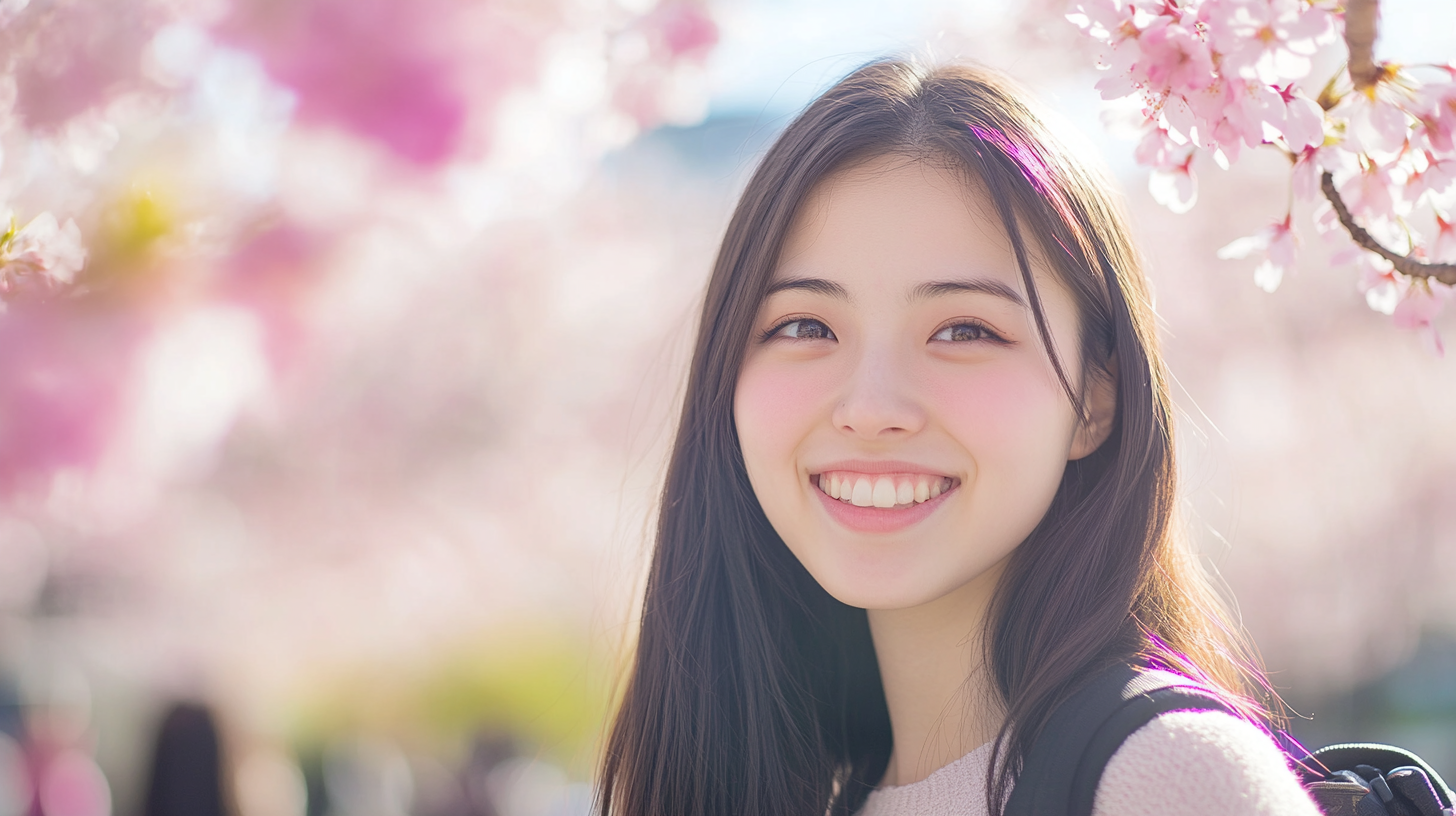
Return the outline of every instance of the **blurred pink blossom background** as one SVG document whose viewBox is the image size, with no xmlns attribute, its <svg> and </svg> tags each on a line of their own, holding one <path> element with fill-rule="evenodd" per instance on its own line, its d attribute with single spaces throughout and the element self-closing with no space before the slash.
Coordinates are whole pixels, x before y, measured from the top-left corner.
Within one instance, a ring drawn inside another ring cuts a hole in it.
<svg viewBox="0 0 1456 816">
<path fill-rule="evenodd" d="M 1428 69 L 1395 120 L 1384 94 L 1349 93 L 1326 111 L 1317 101 L 1346 55 L 1331 5 L 1204 0 L 1204 29 L 1116 2 L 998 4 L 928 0 L 889 10 L 867 0 L 721 3 L 662 0 L 0 0 L 0 217 L 0 403 L 0 630 L 0 814 L 25 812 L 44 788 L 74 804 L 34 805 L 44 813 L 103 814 L 140 807 L 157 713 L 173 700 L 203 700 L 217 710 L 243 816 L 299 816 L 322 796 L 444 816 L 489 800 L 503 814 L 585 812 L 593 751 L 624 653 L 698 298 L 735 194 L 763 148 L 803 101 L 857 64 L 889 52 L 980 59 L 1025 81 L 1101 152 L 1122 184 L 1150 265 L 1181 414 L 1185 521 L 1208 566 L 1226 582 L 1312 742 L 1370 735 L 1410 744 L 1444 771 L 1456 770 L 1456 702 L 1430 682 L 1381 704 L 1381 695 L 1447 659 L 1456 631 L 1456 434 L 1448 426 L 1456 379 L 1436 348 L 1451 331 L 1450 287 L 1414 280 L 1352 245 L 1320 196 L 1320 172 L 1333 171 L 1342 197 L 1378 239 L 1429 260 L 1453 260 L 1450 78 Z M 1427 53 L 1442 8 L 1386 1 L 1377 55 L 1406 63 L 1450 63 L 1452 52 Z"/>
</svg>

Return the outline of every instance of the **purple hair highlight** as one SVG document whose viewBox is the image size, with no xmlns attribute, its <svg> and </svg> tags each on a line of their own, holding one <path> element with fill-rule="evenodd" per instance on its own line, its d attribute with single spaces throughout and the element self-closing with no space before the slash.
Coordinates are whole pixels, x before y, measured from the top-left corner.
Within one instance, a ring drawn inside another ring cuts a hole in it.
<svg viewBox="0 0 1456 816">
<path fill-rule="evenodd" d="M 1014 165 L 1037 193 L 1051 206 L 1079 243 L 1083 245 L 1084 253 L 1074 253 L 1058 238 L 1054 239 L 1060 247 L 1070 258 L 1091 257 L 1087 251 L 1089 243 L 1065 193 L 1065 185 L 1059 181 L 1057 172 L 1038 149 L 995 129 L 968 123 L 969 130 L 982 143 L 992 147 Z"/>
<path fill-rule="evenodd" d="M 1031 147 L 1014 141 L 1000 131 L 985 128 L 972 124 L 969 129 L 980 140 L 995 146 L 999 151 L 1014 163 L 1039 194 L 1046 198 L 1059 199 L 1057 192 L 1060 188 L 1056 183 L 1051 167 Z"/>
<path fill-rule="evenodd" d="M 1148 669 L 1164 671 L 1185 677 L 1222 698 L 1240 712 L 1243 719 L 1258 728 L 1276 744 L 1295 768 L 1306 775 L 1317 777 L 1329 775 L 1330 771 L 1315 757 L 1311 751 L 1285 730 L 1273 728 L 1260 714 L 1265 710 L 1257 701 L 1242 695 L 1236 695 L 1221 686 L 1204 672 L 1187 656 L 1177 651 L 1156 633 L 1142 627 L 1149 646 L 1142 655 L 1143 663 Z M 1266 691 L 1274 691 L 1266 686 Z"/>
</svg>

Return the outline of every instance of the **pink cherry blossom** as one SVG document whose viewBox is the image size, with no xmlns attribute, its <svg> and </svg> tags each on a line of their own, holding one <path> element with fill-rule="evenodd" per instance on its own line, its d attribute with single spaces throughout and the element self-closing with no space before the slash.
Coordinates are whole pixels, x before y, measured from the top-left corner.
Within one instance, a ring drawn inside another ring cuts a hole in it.
<svg viewBox="0 0 1456 816">
<path fill-rule="evenodd" d="M 1144 78 L 1135 68 L 1142 53 L 1136 41 L 1144 29 L 1158 18 L 1124 0 L 1088 0 L 1075 5 L 1075 11 L 1065 16 L 1103 46 L 1097 53 L 1097 67 L 1109 73 L 1095 85 L 1104 98 L 1110 100 L 1137 93 Z"/>
<path fill-rule="evenodd" d="M 675 65 L 701 64 L 718 37 L 718 29 L 701 0 L 674 0 L 660 5 L 627 29 L 632 35 L 639 35 L 648 47 L 649 59 L 622 66 L 611 96 L 614 107 L 633 118 L 640 129 L 646 130 L 666 122 L 689 124 L 701 117 L 703 110 L 695 106 L 684 108 L 673 99 L 682 94 L 672 91 L 674 80 L 684 75 L 674 70 Z"/>
<path fill-rule="evenodd" d="M 1424 166 L 1414 171 L 1406 181 L 1405 198 L 1413 203 L 1418 203 L 1426 199 L 1436 199 L 1442 197 L 1456 185 L 1456 156 L 1440 156 L 1427 152 L 1423 155 Z"/>
<path fill-rule="evenodd" d="M 51 212 L 43 212 L 30 221 L 24 228 L 16 229 L 12 218 L 11 230 L 0 236 L 0 296 L 7 296 L 32 284 L 46 290 L 71 283 L 84 265 L 87 253 L 82 242 L 79 229 L 71 218 L 62 226 Z"/>
<path fill-rule="evenodd" d="M 1392 319 L 1397 327 L 1416 330 L 1423 333 L 1437 355 L 1444 355 L 1444 345 L 1434 326 L 1435 319 L 1453 295 L 1452 287 L 1427 279 L 1411 283 L 1393 310 Z"/>
<path fill-rule="evenodd" d="M 1296 243 L 1291 224 L 1291 217 L 1287 215 L 1283 221 L 1272 224 L 1254 235 L 1238 239 L 1220 249 L 1216 255 L 1221 259 L 1243 259 L 1260 252 L 1263 257 L 1254 274 L 1256 284 L 1267 292 L 1274 292 L 1279 286 L 1286 271 L 1294 266 L 1296 255 Z"/>
<path fill-rule="evenodd" d="M 1232 159 L 1236 159 L 1241 146 L 1256 147 L 1282 136 L 1290 150 L 1297 151 L 1309 146 L 1321 144 L 1324 140 L 1323 113 L 1317 104 L 1288 86 L 1282 89 L 1251 81 L 1233 79 L 1222 82 L 1215 92 L 1201 94 L 1189 100 L 1194 112 L 1205 120 L 1215 143 Z"/>
<path fill-rule="evenodd" d="M 1358 245 L 1354 244 L 1347 233 L 1339 222 L 1338 217 L 1331 204 L 1321 197 L 1316 203 L 1313 221 L 1317 232 L 1327 245 L 1340 247 L 1337 257 L 1331 257 L 1332 264 L 1352 263 L 1356 257 L 1366 254 Z"/>
<path fill-rule="evenodd" d="M 1150 167 L 1164 169 L 1184 165 L 1190 159 L 1194 149 L 1193 145 L 1173 139 L 1167 129 L 1154 124 L 1144 135 L 1135 152 L 1135 158 L 1139 163 Z"/>
<path fill-rule="evenodd" d="M 1307 146 L 1296 154 L 1291 179 L 1292 190 L 1297 198 L 1306 201 L 1324 201 L 1320 188 L 1322 174 L 1326 169 L 1334 172 L 1339 178 L 1352 174 L 1358 170 L 1353 155 L 1331 145 Z M 1333 219 L 1333 210 L 1329 214 Z"/>
<path fill-rule="evenodd" d="M 1206 121 L 1211 139 L 1227 156 L 1230 161 L 1236 160 L 1242 145 L 1256 147 L 1266 142 L 1264 123 L 1277 104 L 1278 94 L 1265 85 L 1236 79 L 1226 79 L 1216 87 L 1220 92 L 1200 94 L 1189 100 L 1194 112 Z"/>
<path fill-rule="evenodd" d="M 701 57 L 717 43 L 719 35 L 718 27 L 701 3 L 684 0 L 672 0 L 656 7 L 644 21 L 644 26 L 655 31 L 671 58 L 680 58 L 686 56 Z"/>
<path fill-rule="evenodd" d="M 1194 143 L 1197 147 L 1210 148 L 1215 146 L 1208 138 L 1206 123 L 1193 110 L 1185 95 L 1170 95 L 1152 115 L 1159 124 L 1180 139 Z M 1216 83 L 1198 95 L 1222 93 L 1221 83 Z"/>
<path fill-rule="evenodd" d="M 1398 274 L 1386 259 L 1367 253 L 1361 253 L 1356 262 L 1360 268 L 1358 285 L 1371 309 L 1390 316 L 1396 326 L 1421 332 L 1436 355 L 1444 355 L 1443 341 L 1434 325 L 1435 320 L 1456 291 L 1451 287 L 1429 279 L 1412 279 Z M 1444 224 L 1443 230 L 1451 229 L 1451 224 Z M 1456 253 L 1456 245 L 1451 250 Z"/>
<path fill-rule="evenodd" d="M 1372 162 L 1360 172 L 1353 175 L 1342 183 L 1337 183 L 1337 189 L 1352 213 L 1357 216 L 1365 216 L 1375 218 L 1389 218 L 1396 213 L 1396 200 L 1392 193 L 1393 180 L 1388 169 Z"/>
<path fill-rule="evenodd" d="M 1195 93 L 1170 95 L 1160 110 L 1161 118 L 1170 132 L 1186 137 L 1201 147 L 1221 152 L 1227 161 L 1236 161 L 1243 147 L 1255 147 L 1283 138 L 1290 149 L 1297 152 L 1311 145 L 1320 145 L 1324 142 L 1323 115 L 1316 103 L 1289 87 L 1281 89 L 1239 79 L 1222 79 Z"/>
<path fill-rule="evenodd" d="M 1290 83 L 1282 88 L 1274 88 L 1280 100 L 1271 107 L 1271 124 L 1278 130 L 1291 150 L 1298 151 L 1308 147 L 1321 145 L 1324 140 L 1324 113 L 1317 103 L 1294 89 L 1294 84 Z"/>
<path fill-rule="evenodd" d="M 298 94 L 297 117 L 305 123 L 340 127 L 376 141 L 401 158 L 420 165 L 435 165 L 449 158 L 459 147 L 472 97 L 487 112 L 499 95 L 531 62 L 533 38 L 502 21 L 476 25 L 463 6 L 440 0 L 406 3 L 399 0 L 300 0 L 288 3 L 243 0 L 218 31 L 224 40 L 255 52 L 272 78 Z M 474 31 L 494 31 L 497 35 L 471 49 L 455 48 Z M 477 68 L 466 57 L 489 64 Z"/>
<path fill-rule="evenodd" d="M 1314 200 L 1319 196 L 1320 178 L 1322 170 L 1317 159 L 1317 148 L 1307 148 L 1296 155 L 1295 162 L 1291 175 L 1291 187 L 1294 197 L 1302 201 L 1309 201 Z"/>
<path fill-rule="evenodd" d="M 1155 168 L 1151 173 L 1149 179 L 1149 191 L 1154 200 L 1176 214 L 1187 213 L 1197 202 L 1197 179 L 1191 167 L 1192 155 L 1191 150 L 1182 162 L 1166 168 Z"/>
<path fill-rule="evenodd" d="M 1138 10 L 1127 0 L 1085 0 L 1075 5 L 1075 11 L 1066 15 L 1067 19 L 1082 29 L 1090 36 L 1099 41 L 1116 43 L 1131 37 L 1136 37 L 1139 32 L 1135 17 Z"/>
<path fill-rule="evenodd" d="M 1346 147 L 1353 152 L 1389 156 L 1399 153 L 1406 144 L 1410 131 L 1410 118 L 1400 105 L 1378 93 L 1358 93 L 1350 93 L 1331 113 L 1346 119 Z"/>
<path fill-rule="evenodd" d="M 161 12 L 164 4 L 100 3 L 59 0 L 55 2 L 25 4 L 0 27 L 0 52 L 4 52 L 15 77 L 15 109 L 27 126 L 46 130 L 58 128 L 76 115 L 129 89 L 142 87 L 141 55 L 152 33 L 167 20 Z"/>
<path fill-rule="evenodd" d="M 1137 40 L 1142 53 L 1135 69 L 1143 74 L 1152 88 L 1183 94 L 1197 92 L 1210 86 L 1216 79 L 1211 52 L 1207 45 L 1186 28 L 1165 18 L 1159 18 L 1158 22 L 1144 31 Z"/>
<path fill-rule="evenodd" d="M 1407 281 L 1396 273 L 1391 263 L 1382 257 L 1358 250 L 1353 244 L 1348 244 L 1357 250 L 1349 254 L 1348 262 L 1357 266 L 1357 289 L 1365 295 L 1367 304 L 1372 310 L 1388 316 L 1392 314 L 1402 295 Z"/>
<path fill-rule="evenodd" d="M 1129 72 L 1110 69 L 1107 76 L 1100 79 L 1094 86 L 1104 100 L 1116 100 L 1137 93 L 1142 89 Z M 1099 67 L 1108 70 L 1108 65 L 1099 57 Z M 1109 50 L 1109 54 L 1116 53 Z M 1126 49 L 1130 52 L 1134 49 Z"/>
<path fill-rule="evenodd" d="M 1150 126 L 1136 149 L 1136 161 L 1151 168 L 1149 190 L 1154 199 L 1179 214 L 1192 208 L 1198 192 L 1191 159 L 1202 148 L 1225 169 L 1246 149 L 1271 145 L 1290 157 L 1292 197 L 1314 203 L 1316 226 L 1324 238 L 1338 246 L 1333 262 L 1359 264 L 1370 272 L 1362 286 L 1372 307 L 1392 315 L 1414 282 L 1356 243 L 1322 192 L 1322 175 L 1332 173 L 1339 196 L 1360 224 L 1382 246 L 1420 258 L 1453 252 L 1450 221 L 1437 211 L 1438 234 L 1428 246 L 1406 217 L 1419 206 L 1446 207 L 1456 185 L 1456 64 L 1399 70 L 1387 62 L 1376 85 L 1352 93 L 1331 85 L 1334 101 L 1329 111 L 1305 94 L 1314 53 L 1337 38 L 1338 5 L 1332 0 L 1192 0 L 1135 5 L 1125 0 L 1083 0 L 1068 18 L 1102 46 L 1097 65 L 1108 73 L 1096 85 L 1106 99 L 1140 95 Z M 1273 292 L 1295 258 L 1295 241 L 1289 218 L 1221 249 L 1222 259 L 1263 254 L 1255 275 L 1259 286 Z M 1446 80 L 1423 85 L 1410 71 L 1444 68 Z"/>
<path fill-rule="evenodd" d="M 1216 66 L 1223 57 L 1209 47 L 1208 23 L 1187 24 L 1188 16 L 1177 7 L 1166 6 L 1157 14 L 1139 11 L 1130 5 L 1084 5 L 1075 19 L 1109 47 L 1100 60 L 1110 74 L 1096 85 L 1106 99 L 1142 92 L 1153 114 L 1170 130 L 1208 149 L 1218 149 L 1232 162 L 1244 146 L 1253 147 L 1282 137 L 1294 151 L 1324 141 L 1323 111 L 1289 82 L 1277 88 L 1255 77 L 1244 77 Z M 1213 6 L 1235 10 L 1223 12 L 1254 35 L 1278 23 L 1269 47 L 1311 49 L 1316 40 L 1326 37 L 1330 24 L 1324 11 L 1316 13 L 1295 0 L 1251 4 L 1264 9 L 1263 17 L 1248 17 L 1237 2 L 1203 4 L 1204 12 Z"/>
<path fill-rule="evenodd" d="M 117 364 L 138 338 L 137 326 L 126 316 L 69 313 L 50 303 L 31 309 L 15 309 L 0 318 L 0 451 L 0 496 L 23 486 L 42 486 L 49 472 L 59 467 L 89 466 L 101 455 L 117 423 L 127 367 Z"/>
<path fill-rule="evenodd" d="M 1094 85 L 1104 100 L 1112 100 L 1139 93 L 1144 91 L 1146 79 L 1136 68 L 1141 52 L 1135 40 L 1123 40 L 1104 43 L 1096 56 L 1096 67 L 1107 74 Z"/>
<path fill-rule="evenodd" d="M 1435 216 L 1437 227 L 1437 235 L 1431 243 L 1429 253 L 1432 260 L 1438 262 L 1456 262 L 1456 218 L 1449 217 L 1437 209 Z"/>
<path fill-rule="evenodd" d="M 1311 66 L 1310 58 L 1321 44 L 1334 38 L 1333 18 L 1324 9 L 1296 0 L 1244 0 L 1244 2 L 1211 2 L 1203 4 L 1199 11 L 1200 21 L 1206 25 L 1215 48 L 1222 56 L 1222 70 L 1226 76 L 1236 76 L 1266 84 L 1273 84 L 1301 79 L 1308 74 Z"/>
<path fill-rule="evenodd" d="M 1420 122 L 1419 132 L 1424 142 L 1430 149 L 1442 152 L 1450 152 L 1456 149 L 1453 139 L 1456 134 L 1456 67 L 1448 68 L 1454 77 L 1446 82 L 1428 84 L 1418 90 L 1412 112 Z"/>
<path fill-rule="evenodd" d="M 0 222 L 0 504 L 22 486 L 49 487 L 59 468 L 126 468 L 129 429 L 114 419 L 135 409 L 141 343 L 158 321 L 223 305 L 262 327 L 276 372 L 302 357 L 319 322 L 312 306 L 320 281 L 361 245 L 428 244 L 431 259 L 450 257 L 471 230 L 510 213 L 519 192 L 531 200 L 527 221 L 567 200 L 576 180 L 587 178 L 604 145 L 623 143 L 627 116 L 650 128 L 707 96 L 702 65 L 719 37 L 707 0 L 658 0 L 638 4 L 429 0 L 0 0 L 0 146 L 6 154 L 0 186 L 0 216 L 11 198 L 36 209 L 17 224 Z M 644 104 L 618 105 L 624 86 Z M 81 238 L 93 239 L 91 223 L 104 239 L 91 252 Z M 498 114 L 508 96 L 513 116 L 505 122 Z M 502 235 L 509 252 L 527 242 Z"/>
</svg>

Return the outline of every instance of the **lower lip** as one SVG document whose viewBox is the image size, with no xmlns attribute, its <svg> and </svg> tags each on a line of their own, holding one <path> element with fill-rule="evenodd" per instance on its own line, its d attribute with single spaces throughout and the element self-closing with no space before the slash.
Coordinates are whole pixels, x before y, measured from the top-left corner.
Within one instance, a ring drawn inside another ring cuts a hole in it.
<svg viewBox="0 0 1456 816">
<path fill-rule="evenodd" d="M 841 525 L 857 532 L 876 533 L 888 533 L 905 529 L 918 523 L 934 512 L 945 498 L 959 489 L 959 484 L 953 489 L 925 502 L 904 508 L 863 507 L 832 498 L 816 487 L 811 487 L 825 507 L 830 516 Z"/>
</svg>

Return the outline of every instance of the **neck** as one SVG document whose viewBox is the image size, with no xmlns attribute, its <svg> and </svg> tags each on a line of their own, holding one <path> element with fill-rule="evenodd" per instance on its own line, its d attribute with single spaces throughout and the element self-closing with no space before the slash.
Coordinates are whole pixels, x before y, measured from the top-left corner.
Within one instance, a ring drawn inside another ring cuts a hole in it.
<svg viewBox="0 0 1456 816">
<path fill-rule="evenodd" d="M 985 666 L 982 648 L 982 631 L 993 590 L 1004 566 L 1004 561 L 951 593 L 923 605 L 904 609 L 867 611 L 891 722 L 894 743 L 882 785 L 903 785 L 916 782 L 996 737 L 1005 715 Z"/>
</svg>

